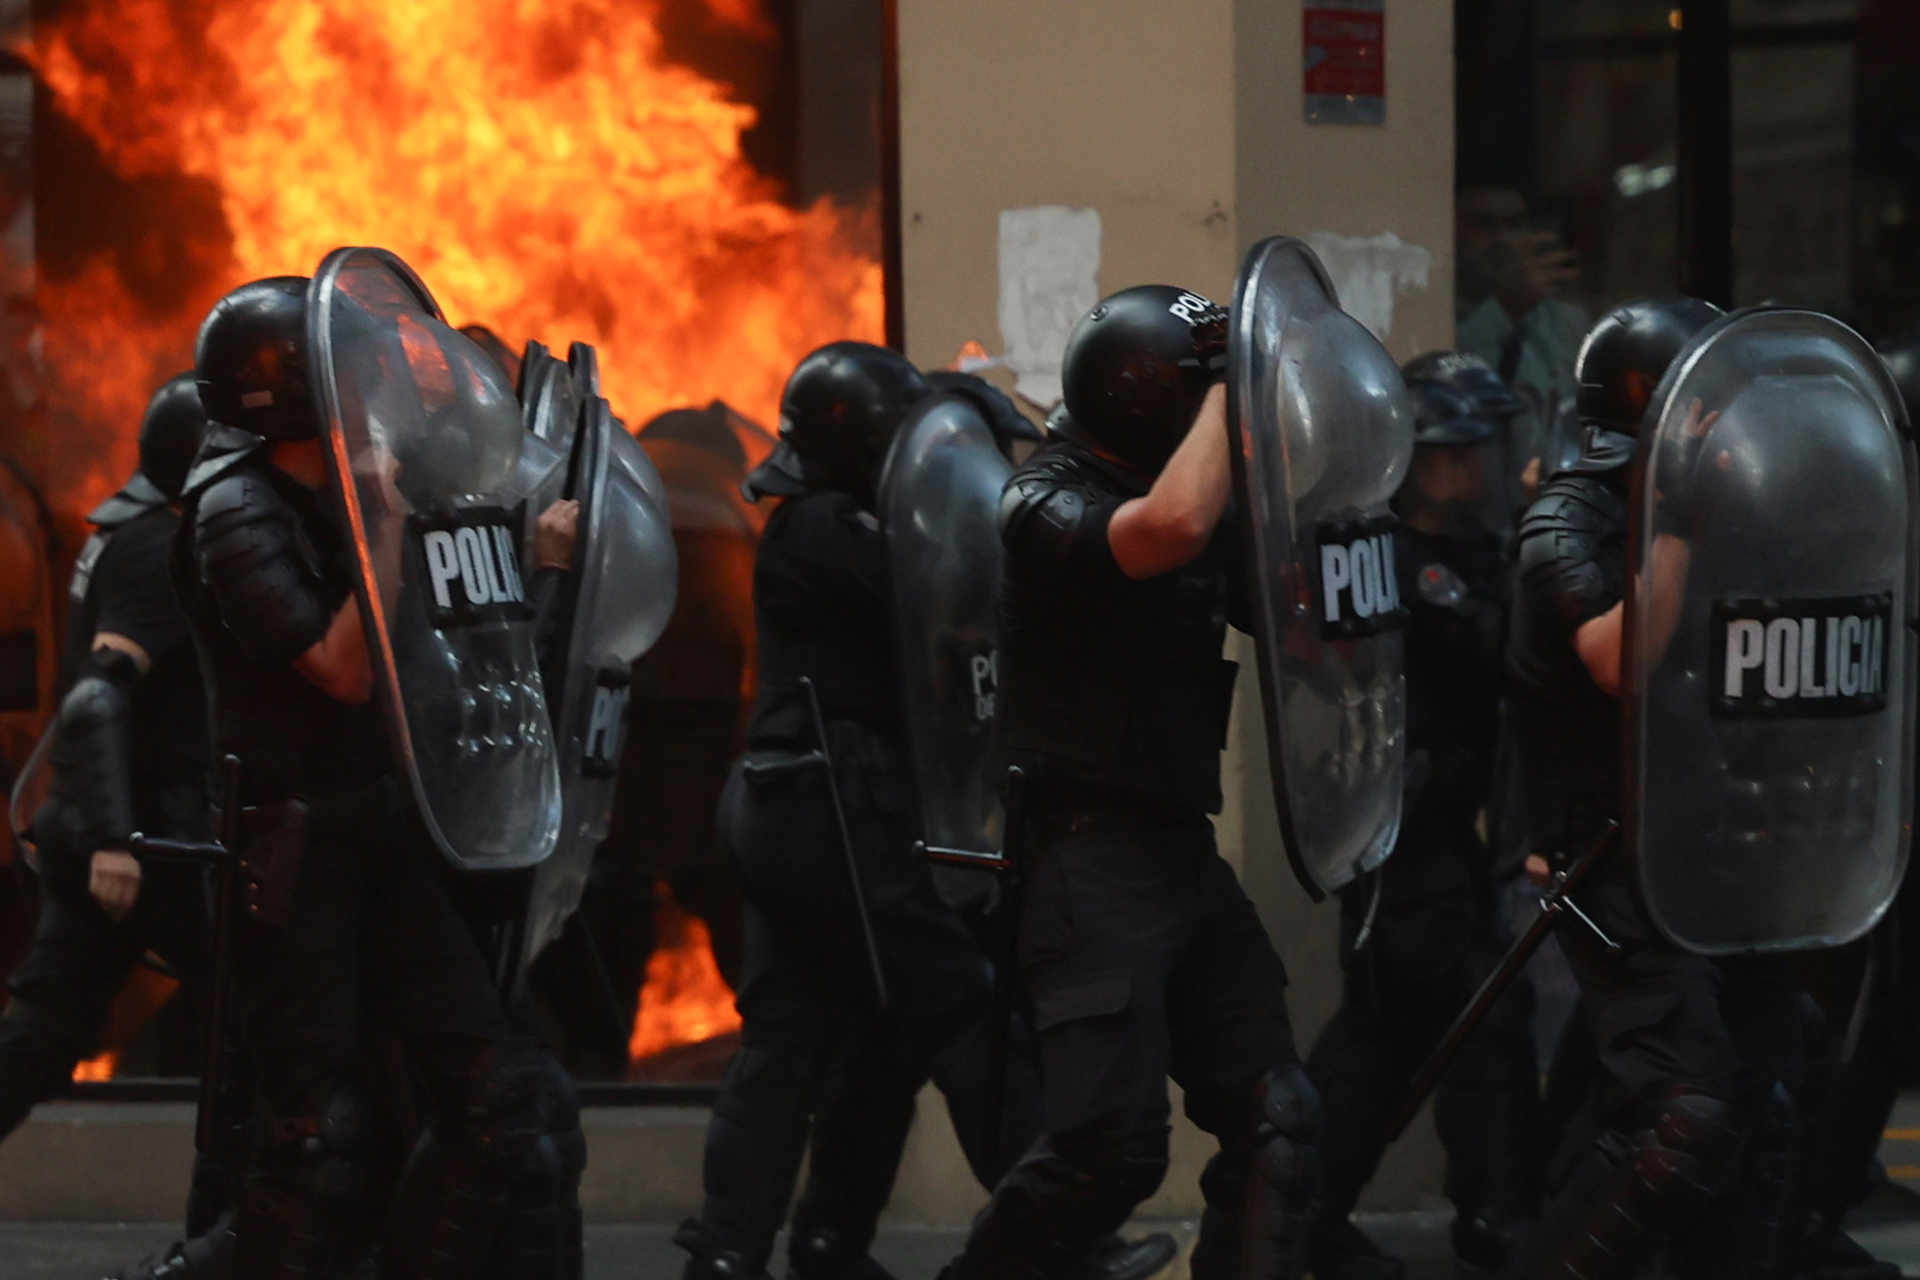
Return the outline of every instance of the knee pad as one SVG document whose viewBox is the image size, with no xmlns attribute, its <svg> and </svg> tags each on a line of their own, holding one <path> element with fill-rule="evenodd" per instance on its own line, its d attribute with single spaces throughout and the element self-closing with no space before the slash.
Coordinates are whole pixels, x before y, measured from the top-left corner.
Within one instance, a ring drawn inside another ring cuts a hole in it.
<svg viewBox="0 0 1920 1280">
<path fill-rule="evenodd" d="M 1317 1192 L 1320 1179 L 1320 1151 L 1323 1129 L 1323 1117 L 1319 1095 L 1304 1069 L 1297 1064 L 1269 1073 L 1262 1085 L 1254 1141 L 1255 1160 L 1262 1177 L 1276 1190 L 1290 1197 L 1311 1196 Z"/>
<path fill-rule="evenodd" d="M 1681 1085 L 1653 1106 L 1646 1124 L 1636 1132 L 1632 1167 L 1649 1194 L 1665 1206 L 1671 1218 L 1685 1218 L 1706 1205 L 1740 1156 L 1750 1118 L 1734 1103 Z"/>
<path fill-rule="evenodd" d="M 481 1149 L 510 1164 L 520 1162 L 538 1143 L 544 1131 L 542 1104 L 548 1083 L 547 1063 L 549 1055 L 532 1042 L 510 1042 L 487 1051 L 476 1060 L 463 1089 L 428 1122 L 436 1138 L 450 1150 Z"/>
<path fill-rule="evenodd" d="M 368 1104 L 362 1089 L 349 1079 L 328 1086 L 313 1111 L 307 1115 L 270 1118 L 266 1123 L 266 1138 L 256 1164 L 266 1176 L 250 1178 L 245 1199 L 250 1212 L 285 1218 L 288 1204 L 301 1204 L 325 1217 L 357 1214 L 368 1194 L 366 1171 Z"/>
<path fill-rule="evenodd" d="M 1048 1139 L 1058 1157 L 1079 1177 L 1098 1190 L 1101 1198 L 1124 1204 L 1128 1211 L 1157 1191 L 1170 1165 L 1169 1135 L 1165 1126 L 1133 1130 L 1114 1119 Z"/>
</svg>

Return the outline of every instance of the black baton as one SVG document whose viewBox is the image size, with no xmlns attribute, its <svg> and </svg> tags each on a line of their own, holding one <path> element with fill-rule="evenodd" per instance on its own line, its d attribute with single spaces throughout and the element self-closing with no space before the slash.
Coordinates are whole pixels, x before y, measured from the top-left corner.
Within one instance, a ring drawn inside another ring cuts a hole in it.
<svg viewBox="0 0 1920 1280">
<path fill-rule="evenodd" d="M 882 964 L 866 903 L 860 870 L 838 783 L 838 778 L 815 685 L 811 678 L 802 676 L 799 681 L 806 694 L 822 766 L 825 771 L 831 803 L 846 861 L 855 905 L 872 974 L 878 1006 L 883 1013 L 888 1008 L 889 1000 Z"/>
<path fill-rule="evenodd" d="M 216 1118 L 223 1080 L 226 1045 L 234 910 L 237 896 L 242 828 L 240 797 L 241 761 L 230 753 L 222 759 L 223 778 L 220 840 L 210 843 L 155 839 L 136 833 L 130 839 L 130 852 L 144 860 L 184 862 L 214 867 L 213 949 L 212 971 L 204 1035 L 195 1138 L 196 1151 L 211 1154 L 216 1140 Z"/>
<path fill-rule="evenodd" d="M 915 850 L 925 859 L 938 864 L 998 874 L 1002 887 L 1000 906 L 1004 927 L 995 968 L 988 1078 L 984 1104 L 991 1124 L 996 1155 L 1005 1139 L 1005 1099 L 1012 1049 L 1011 1042 L 1017 984 L 1019 930 L 1026 882 L 1025 775 L 1016 765 L 1007 769 L 1003 824 L 1003 851 L 999 854 L 934 846 L 919 841 Z"/>
<path fill-rule="evenodd" d="M 1569 895 L 1612 844 L 1618 830 L 1618 823 L 1610 820 L 1605 831 L 1562 870 L 1556 872 L 1529 927 L 1516 939 L 1496 969 L 1484 981 L 1410 1082 L 1386 1129 L 1386 1142 L 1398 1140 L 1418 1113 L 1465 1041 L 1478 1027 L 1552 931 L 1562 916 L 1570 913 L 1594 930 L 1609 949 L 1618 949 L 1572 902 Z"/>
</svg>

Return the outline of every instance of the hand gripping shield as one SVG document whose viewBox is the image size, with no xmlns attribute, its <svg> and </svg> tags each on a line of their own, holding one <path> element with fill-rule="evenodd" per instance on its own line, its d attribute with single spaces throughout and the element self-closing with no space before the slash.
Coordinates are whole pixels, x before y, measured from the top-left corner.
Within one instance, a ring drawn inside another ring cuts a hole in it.
<svg viewBox="0 0 1920 1280">
<path fill-rule="evenodd" d="M 1706 954 L 1837 946 L 1865 934 L 1892 900 L 1907 861 L 1913 768 L 1914 450 L 1898 393 L 1875 353 L 1845 325 L 1809 311 L 1761 309 L 1734 314 L 1701 333 L 1672 365 L 1650 405 L 1636 466 L 1622 688 L 1627 744 L 1627 832 L 1651 918 L 1674 944 Z"/>
<path fill-rule="evenodd" d="M 1405 712 L 1401 627 L 1405 616 L 1394 572 L 1392 518 L 1387 505 L 1410 463 L 1415 415 L 1397 366 L 1375 338 L 1340 308 L 1332 284 L 1312 250 L 1296 239 L 1275 237 L 1253 247 L 1238 281 L 1229 340 L 1229 409 L 1236 497 L 1244 540 L 1274 795 L 1285 845 L 1297 877 L 1316 900 L 1384 861 L 1393 848 L 1400 824 Z"/>
<path fill-rule="evenodd" d="M 910 414 L 895 437 L 880 483 L 879 508 L 887 535 L 893 586 L 895 623 L 912 760 L 920 803 L 924 843 L 931 848 L 993 854 L 1002 848 L 1001 778 L 989 760 L 996 707 L 1002 553 L 998 527 L 999 498 L 1012 470 L 985 418 L 966 396 L 945 394 L 930 398 Z"/>
<path fill-rule="evenodd" d="M 536 870 L 529 903 L 523 956 L 527 965 L 559 934 L 580 903 L 595 852 L 608 830 L 629 721 L 632 664 L 657 642 L 673 611 L 677 589 L 677 562 L 666 495 L 652 463 L 598 395 L 586 394 L 576 444 L 572 495 L 580 504 L 573 567 L 554 639 L 553 687 L 549 691 L 559 752 L 564 814 L 556 853 Z"/>
<path fill-rule="evenodd" d="M 308 330 L 335 498 L 354 556 L 360 610 L 397 767 L 441 853 L 460 870 L 502 870 L 537 865 L 553 851 L 561 828 L 560 779 L 526 604 L 521 549 L 527 514 L 515 489 L 525 438 L 518 404 L 501 370 L 478 346 L 446 324 L 425 286 L 399 259 L 381 249 L 347 248 L 331 253 L 316 273 L 309 297 Z"/>
</svg>

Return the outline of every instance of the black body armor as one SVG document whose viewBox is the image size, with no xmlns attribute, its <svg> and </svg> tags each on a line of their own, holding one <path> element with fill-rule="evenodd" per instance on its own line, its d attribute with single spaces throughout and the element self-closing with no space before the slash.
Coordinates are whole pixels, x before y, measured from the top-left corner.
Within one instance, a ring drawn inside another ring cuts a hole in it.
<svg viewBox="0 0 1920 1280">
<path fill-rule="evenodd" d="M 1520 525 L 1514 617 L 1508 652 L 1512 707 L 1520 762 L 1526 777 L 1528 838 L 1534 853 L 1562 853 L 1599 832 L 1606 820 L 1620 814 L 1622 745 L 1619 702 L 1596 685 L 1570 641 L 1579 626 L 1606 613 L 1623 598 L 1627 545 L 1627 473 L 1621 466 L 1608 470 L 1583 465 L 1584 459 L 1548 482 Z"/>
<path fill-rule="evenodd" d="M 335 612 L 351 595 L 345 551 L 315 495 L 254 456 L 237 457 L 201 488 L 189 489 L 182 531 L 175 545 L 175 581 L 202 652 L 215 706 L 214 737 L 222 752 L 235 752 L 247 765 L 247 795 L 256 802 L 324 794 L 375 782 L 392 771 L 386 736 L 377 700 L 351 706 L 334 700 L 288 665 L 325 635 Z"/>
<path fill-rule="evenodd" d="M 1036 791 L 1117 792 L 1130 800 L 1211 813 L 1220 809 L 1219 755 L 1225 741 L 1237 666 L 1220 656 L 1238 579 L 1234 568 L 1232 520 L 1225 521 L 1205 552 L 1178 570 L 1147 580 L 1132 580 L 1118 568 L 1106 543 L 1108 522 L 1118 505 L 1147 491 L 1146 482 L 1064 440 L 1042 450 L 1012 476 L 1003 498 L 1000 529 L 1008 553 L 1002 599 L 1000 740 L 1010 763 L 1022 765 Z"/>
<path fill-rule="evenodd" d="M 754 595 L 758 641 L 757 694 L 747 733 L 754 745 L 812 744 L 813 733 L 800 677 L 813 679 L 827 720 L 850 720 L 887 735 L 900 733 L 899 682 L 893 643 L 890 578 L 884 535 L 873 515 L 849 492 L 825 490 L 788 498 L 771 514 L 759 543 L 754 572 Z"/>
</svg>

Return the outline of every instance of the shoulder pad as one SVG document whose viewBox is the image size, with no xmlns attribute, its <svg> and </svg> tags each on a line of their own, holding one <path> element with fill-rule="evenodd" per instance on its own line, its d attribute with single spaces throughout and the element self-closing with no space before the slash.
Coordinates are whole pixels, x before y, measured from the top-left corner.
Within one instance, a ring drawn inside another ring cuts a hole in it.
<svg viewBox="0 0 1920 1280">
<path fill-rule="evenodd" d="M 86 518 L 87 522 L 99 528 L 111 528 L 127 522 L 148 511 L 166 504 L 169 499 L 141 472 L 135 471 L 121 490 L 98 505 Z"/>
<path fill-rule="evenodd" d="M 197 500 L 193 537 L 200 577 L 211 590 L 224 624 L 250 653 L 265 661 L 287 661 L 303 652 L 324 635 L 331 622 L 333 605 L 314 549 L 302 532 L 296 512 L 268 481 L 246 468 L 236 468 L 214 481 Z"/>
<path fill-rule="evenodd" d="M 1003 491 L 999 519 L 1003 545 L 1033 567 L 1051 571 L 1066 566 L 1082 534 L 1090 508 L 1089 496 L 1081 489 L 1043 471 L 1022 471 L 1014 476 Z"/>
<path fill-rule="evenodd" d="M 1517 573 L 1520 592 L 1575 626 L 1604 612 L 1619 600 L 1618 571 L 1602 561 L 1603 543 L 1625 536 L 1626 509 L 1624 499 L 1608 485 L 1592 477 L 1562 475 L 1549 484 L 1527 513 L 1520 526 Z"/>
<path fill-rule="evenodd" d="M 264 437 L 216 422 L 209 422 L 199 450 L 184 482 L 183 497 L 200 492 L 265 448 L 267 443 Z"/>
</svg>

